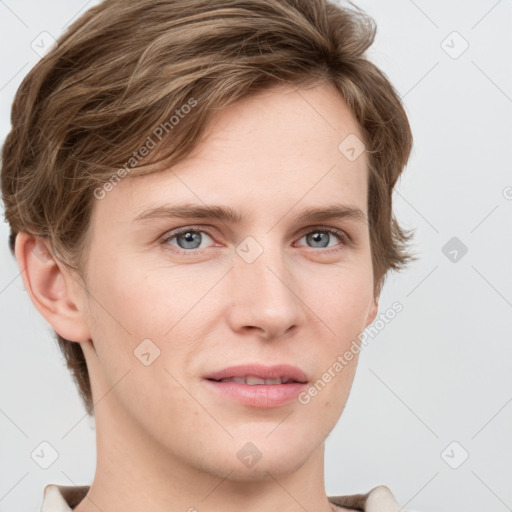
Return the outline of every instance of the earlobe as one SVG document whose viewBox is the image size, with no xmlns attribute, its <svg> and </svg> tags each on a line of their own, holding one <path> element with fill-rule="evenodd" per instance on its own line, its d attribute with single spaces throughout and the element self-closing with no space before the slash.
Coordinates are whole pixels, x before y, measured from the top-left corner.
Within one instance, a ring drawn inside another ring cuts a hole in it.
<svg viewBox="0 0 512 512">
<path fill-rule="evenodd" d="M 75 283 L 74 279 L 59 260 L 52 254 L 51 247 L 47 240 L 24 232 L 19 232 L 16 237 L 15 256 L 20 269 L 25 288 L 32 302 L 41 314 L 58 334 L 69 341 L 82 341 L 89 338 L 90 334 L 84 313 L 80 308 L 79 283 Z"/>
</svg>

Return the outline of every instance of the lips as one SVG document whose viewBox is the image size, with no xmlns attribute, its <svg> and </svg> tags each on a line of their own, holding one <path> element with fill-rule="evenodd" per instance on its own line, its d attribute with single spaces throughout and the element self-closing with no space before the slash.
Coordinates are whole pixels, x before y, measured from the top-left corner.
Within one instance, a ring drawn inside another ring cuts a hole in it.
<svg viewBox="0 0 512 512">
<path fill-rule="evenodd" d="M 264 409 L 280 407 L 292 403 L 297 403 L 297 396 L 307 387 L 308 379 L 305 373 L 297 367 L 285 364 L 279 365 L 267 366 L 256 364 L 248 364 L 226 368 L 206 375 L 203 380 L 206 387 L 217 399 L 222 407 L 226 407 L 226 399 L 232 400 L 246 407 Z"/>
<path fill-rule="evenodd" d="M 244 365 L 234 366 L 210 373 L 203 378 L 219 382 L 236 382 L 251 385 L 268 385 L 298 383 L 304 383 L 308 382 L 306 374 L 300 369 L 294 366 L 286 364 L 267 366 L 256 364 Z"/>
</svg>

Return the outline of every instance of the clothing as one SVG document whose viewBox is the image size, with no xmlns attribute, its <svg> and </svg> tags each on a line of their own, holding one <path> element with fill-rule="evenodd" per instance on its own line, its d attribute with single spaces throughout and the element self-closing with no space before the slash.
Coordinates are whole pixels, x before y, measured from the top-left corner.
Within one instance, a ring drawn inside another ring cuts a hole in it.
<svg viewBox="0 0 512 512">
<path fill-rule="evenodd" d="M 371 512 L 399 512 L 399 506 L 389 488 L 382 485 L 374 488 L 365 494 L 360 494 L 352 495 L 327 497 L 330 502 L 356 511 Z M 90 486 L 66 486 L 54 484 L 48 484 L 44 490 L 44 497 L 41 512 L 71 512 L 85 496 L 88 491 Z"/>
</svg>

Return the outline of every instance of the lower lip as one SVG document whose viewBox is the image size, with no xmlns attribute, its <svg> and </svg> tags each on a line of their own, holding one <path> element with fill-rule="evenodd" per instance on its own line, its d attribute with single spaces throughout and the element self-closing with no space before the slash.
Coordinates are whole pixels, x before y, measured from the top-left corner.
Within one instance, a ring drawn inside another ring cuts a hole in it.
<svg viewBox="0 0 512 512">
<path fill-rule="evenodd" d="M 281 406 L 296 399 L 300 392 L 306 388 L 307 383 L 295 383 L 264 385 L 252 385 L 235 382 L 221 382 L 205 379 L 208 386 L 216 392 L 233 399 L 247 406 L 259 408 L 269 408 Z"/>
</svg>

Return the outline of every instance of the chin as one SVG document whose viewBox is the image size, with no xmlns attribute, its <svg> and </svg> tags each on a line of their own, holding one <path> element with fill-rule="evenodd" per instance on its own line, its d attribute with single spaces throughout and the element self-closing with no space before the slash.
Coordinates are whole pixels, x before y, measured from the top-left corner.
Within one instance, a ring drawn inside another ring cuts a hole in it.
<svg viewBox="0 0 512 512">
<path fill-rule="evenodd" d="M 300 469 L 310 458 L 314 450 L 314 446 L 305 446 L 301 439 L 291 440 L 276 437 L 275 442 L 268 440 L 254 441 L 234 441 L 230 447 L 221 448 L 221 452 L 212 452 L 204 456 L 202 462 L 205 470 L 224 478 L 229 475 L 228 480 L 243 482 L 251 482 L 278 479 L 291 474 Z"/>
<path fill-rule="evenodd" d="M 288 460 L 284 461 L 276 457 L 263 457 L 255 464 L 251 467 L 246 467 L 237 461 L 235 464 L 231 463 L 222 474 L 226 477 L 229 473 L 228 479 L 232 481 L 245 482 L 258 482 L 267 480 L 271 481 L 275 479 L 280 479 L 293 473 L 302 467 L 307 460 L 303 454 L 297 454 L 297 458 L 293 460 L 288 457 Z"/>
</svg>

